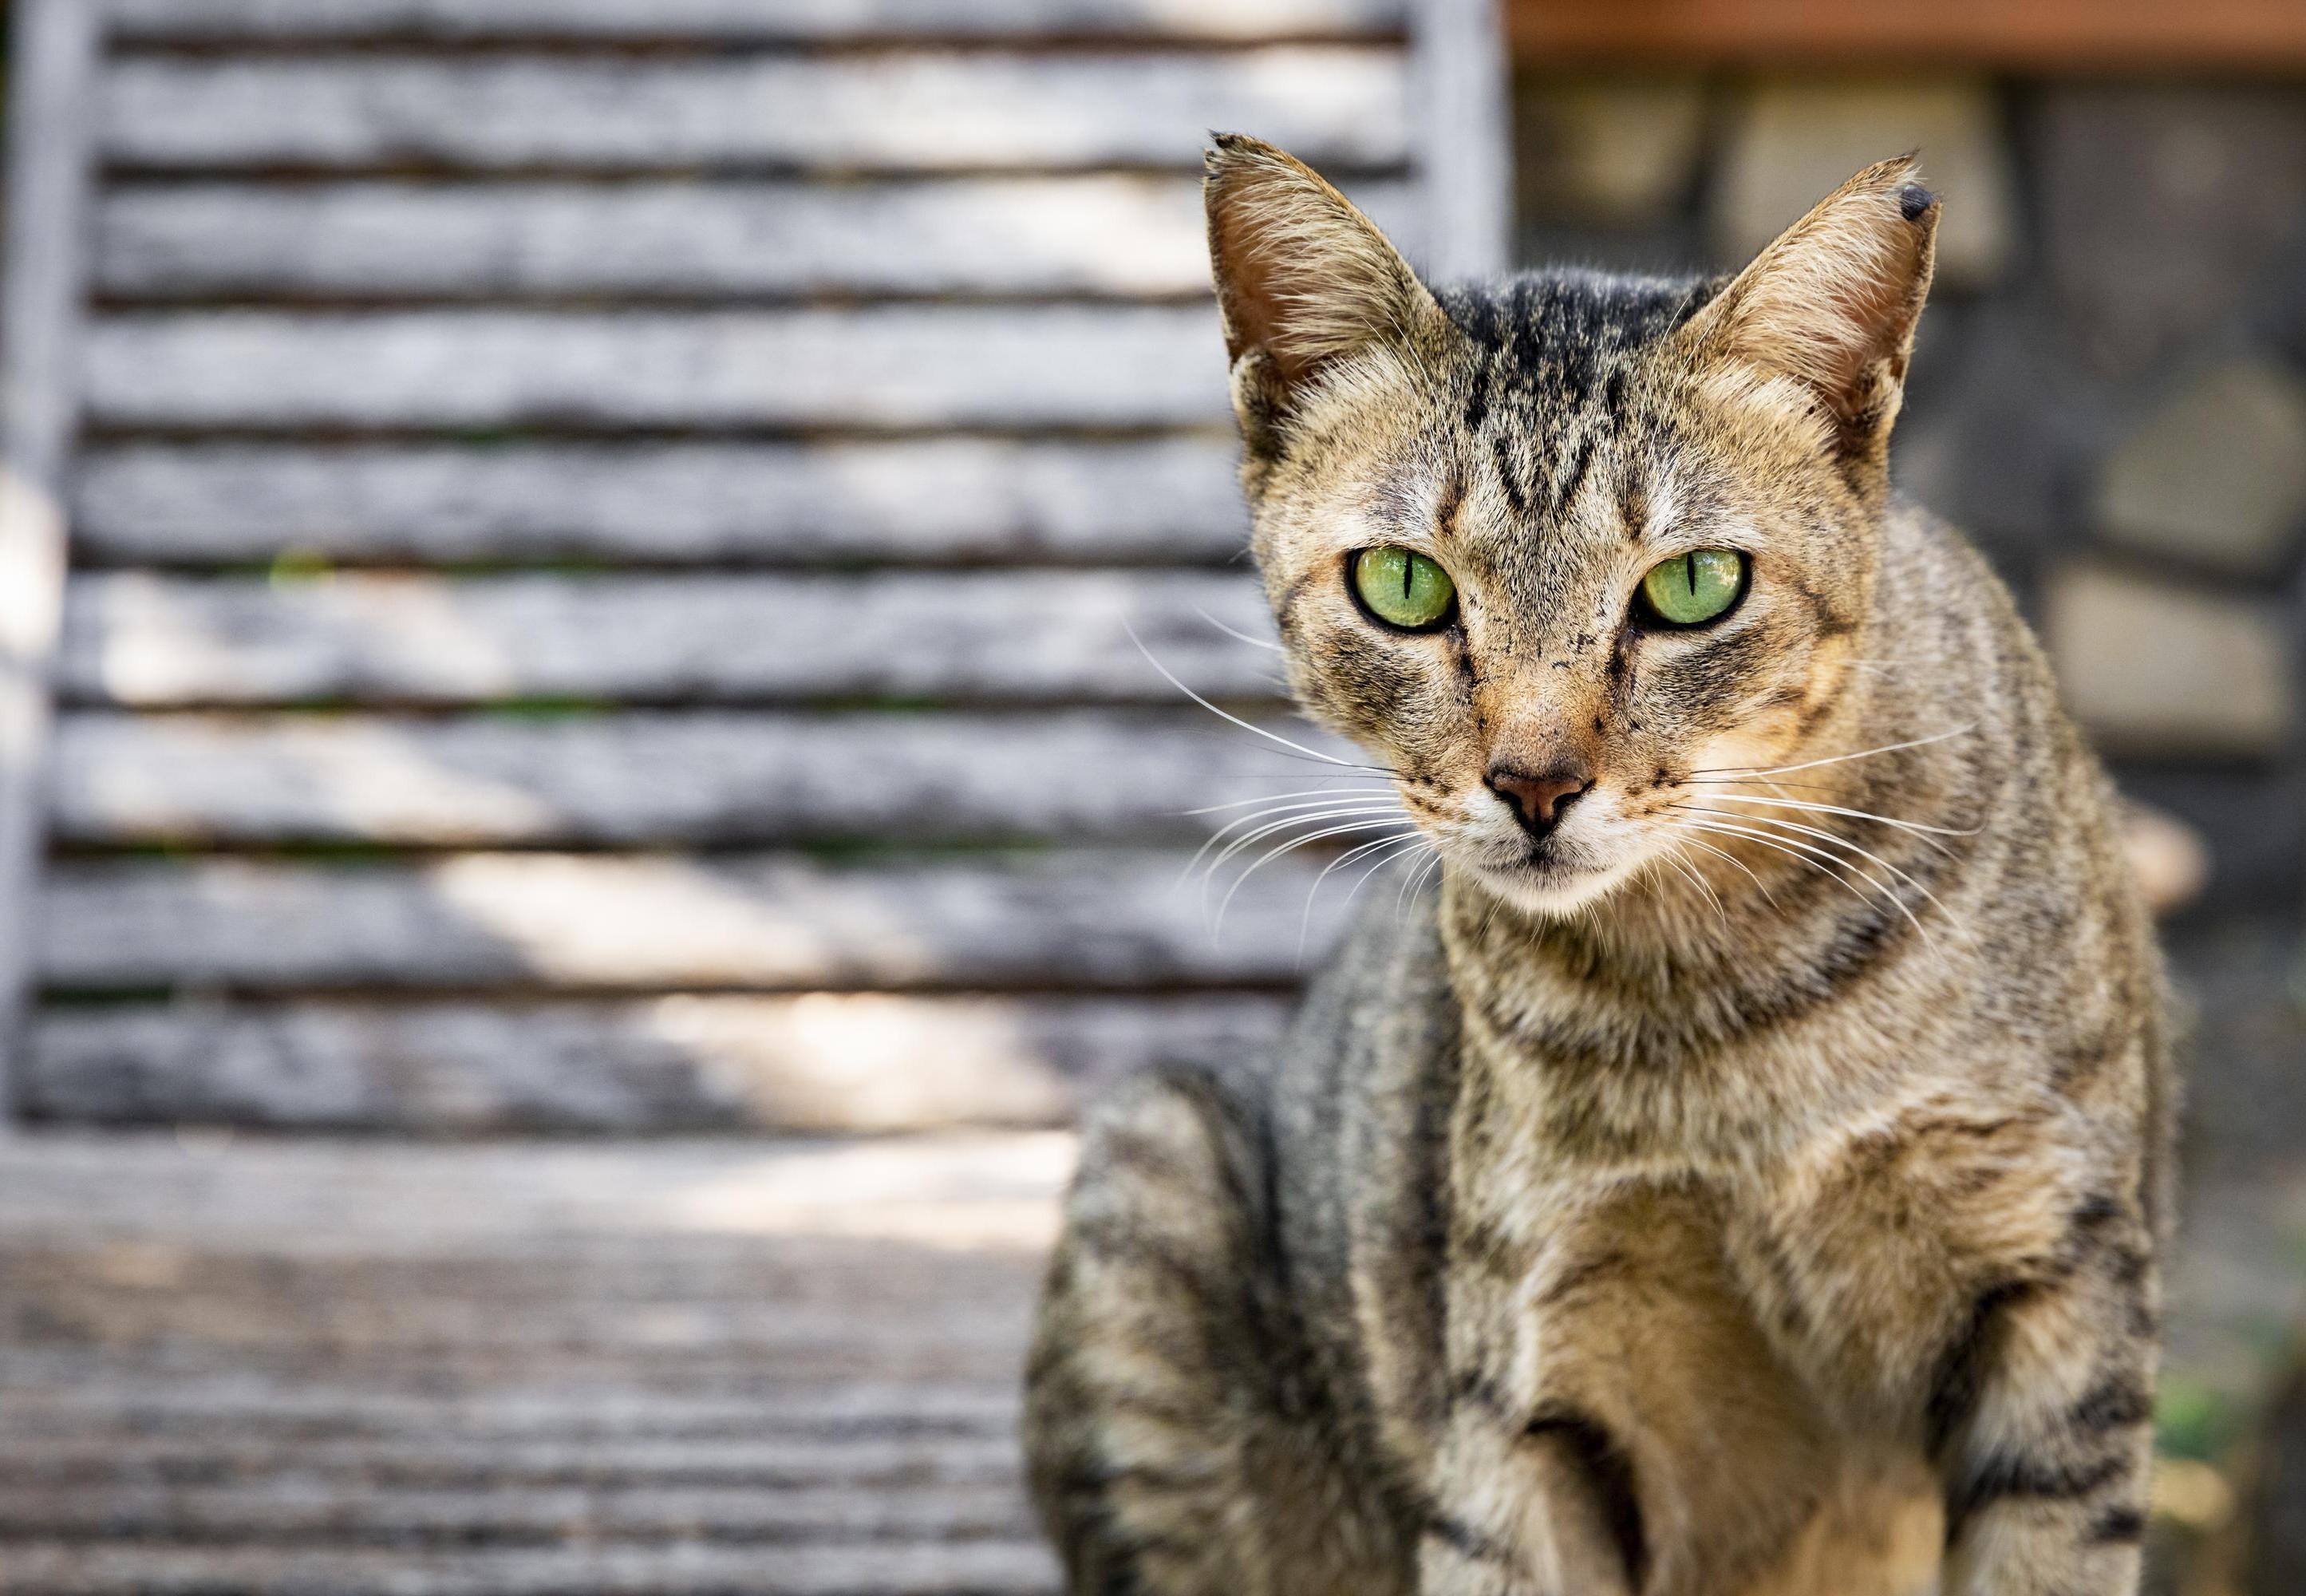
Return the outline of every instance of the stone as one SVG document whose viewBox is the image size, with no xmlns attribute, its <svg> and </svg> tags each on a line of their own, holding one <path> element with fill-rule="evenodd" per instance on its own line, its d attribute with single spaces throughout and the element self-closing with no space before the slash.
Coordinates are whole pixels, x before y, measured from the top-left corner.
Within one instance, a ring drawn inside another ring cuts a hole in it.
<svg viewBox="0 0 2306 1596">
<path fill-rule="evenodd" d="M 1955 287 L 1984 286 L 1997 276 L 2011 248 L 2013 186 L 1994 94 L 1983 80 L 1960 78 L 1934 81 L 1844 79 L 1765 81 L 1750 90 L 1734 106 L 1722 143 L 1721 172 L 1710 207 L 1713 241 L 1724 264 L 1741 264 L 1858 169 L 1909 150 L 1918 151 L 1924 181 L 1945 201 L 1936 241 L 1938 281 Z"/>
<path fill-rule="evenodd" d="M 2170 915 L 2199 900 L 2211 875 L 2211 861 L 2206 841 L 2197 829 L 2167 810 L 2131 800 L 2123 802 L 2120 815 L 2122 845 L 2149 909 L 2157 917 Z"/>
<path fill-rule="evenodd" d="M 2031 585 L 2047 559 L 2087 530 L 2087 504 L 2074 485 L 2107 449 L 2113 417 L 2105 388 L 2063 358 L 2039 317 L 2013 295 L 1998 294 L 1965 301 L 1952 297 L 1926 310 L 1892 451 L 1897 479 L 1909 493 L 1954 521 L 1986 548 L 2006 576 Z M 1942 349 L 1934 346 L 1950 329 L 1957 335 Z"/>
<path fill-rule="evenodd" d="M 2230 1588 L 2251 1596 L 2283 1596 L 2306 1589 L 2306 1327 L 2301 1327 L 2295 1339 L 2293 1369 L 2268 1406 L 2257 1443 L 2250 1449 L 2253 1465 L 2242 1529 L 2245 1572 L 2241 1581 Z"/>
<path fill-rule="evenodd" d="M 2100 480 L 2097 506 L 2099 531 L 2113 543 L 2239 576 L 2268 576 L 2283 567 L 2306 507 L 2306 387 L 2286 372 L 2260 362 L 2241 358 L 2217 365 L 2173 394 L 2112 454 Z"/>
<path fill-rule="evenodd" d="M 2045 273 L 2071 334 L 2101 372 L 2140 373 L 2236 312 L 2269 269 L 2306 212 L 2306 100 L 2286 86 L 2232 83 L 2183 87 L 2099 81 L 2046 84 L 2034 102 L 2030 139 Z"/>
<path fill-rule="evenodd" d="M 2055 571 L 2046 586 L 2045 623 L 2046 643 L 2071 710 L 2104 748 L 2114 754 L 2154 756 L 2274 756 L 2287 744 L 2295 707 L 2295 690 L 2286 640 L 2269 610 L 2244 600 L 2201 593 L 2122 572 L 2077 562 Z"/>
<path fill-rule="evenodd" d="M 1621 226 L 1658 223 L 1680 208 L 1694 186 L 1701 152 L 1705 106 L 1703 85 L 1695 76 L 1559 79 L 1530 75 L 1516 82 L 1515 112 L 1516 177 L 1521 218 L 1540 226 L 1573 224 Z"/>
</svg>

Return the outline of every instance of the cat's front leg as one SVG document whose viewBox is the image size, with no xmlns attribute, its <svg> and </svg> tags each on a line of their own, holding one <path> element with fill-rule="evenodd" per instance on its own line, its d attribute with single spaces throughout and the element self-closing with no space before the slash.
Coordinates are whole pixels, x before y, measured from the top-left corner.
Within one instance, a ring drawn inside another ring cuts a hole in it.
<svg viewBox="0 0 2306 1596">
<path fill-rule="evenodd" d="M 1624 1460 L 1605 1430 L 1576 1412 L 1548 1407 L 1529 1413 L 1484 1381 L 1461 1385 L 1437 1464 L 1419 1558 L 1422 1596 L 1631 1596 L 1641 1588 L 1647 1559 L 1638 1511 Z"/>
<path fill-rule="evenodd" d="M 2107 1203 L 2087 1207 L 2077 1221 L 2076 1256 L 2048 1278 L 2021 1278 L 1986 1287 L 1940 1365 L 1929 1417 L 1945 1481 L 1948 1547 L 1945 1596 L 2127 1596 L 2138 1587 L 2151 1436 L 2156 1291 L 2149 1237 L 2144 1225 Z"/>
</svg>

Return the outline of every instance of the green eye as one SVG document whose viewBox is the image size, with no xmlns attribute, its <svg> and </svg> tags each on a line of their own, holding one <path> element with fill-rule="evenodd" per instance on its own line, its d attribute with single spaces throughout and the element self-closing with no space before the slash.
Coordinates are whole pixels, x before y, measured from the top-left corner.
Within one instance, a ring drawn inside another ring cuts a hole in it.
<svg viewBox="0 0 2306 1596">
<path fill-rule="evenodd" d="M 1445 570 L 1430 557 L 1400 546 L 1390 545 L 1362 550 L 1353 558 L 1351 573 L 1354 589 L 1363 605 L 1382 622 L 1407 630 L 1424 630 L 1437 626 L 1451 613 L 1455 601 L 1454 583 Z"/>
<path fill-rule="evenodd" d="M 1704 549 L 1677 556 L 1653 568 L 1643 579 L 1641 593 L 1653 617 L 1673 626 L 1695 626 L 1719 618 L 1732 607 L 1743 592 L 1747 573 L 1747 557 L 1730 550 Z"/>
</svg>

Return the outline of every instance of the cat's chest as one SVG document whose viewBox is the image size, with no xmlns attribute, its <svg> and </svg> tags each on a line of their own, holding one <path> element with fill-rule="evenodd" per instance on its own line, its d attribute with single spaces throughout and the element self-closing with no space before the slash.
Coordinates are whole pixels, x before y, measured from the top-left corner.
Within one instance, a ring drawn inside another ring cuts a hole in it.
<svg viewBox="0 0 2306 1596">
<path fill-rule="evenodd" d="M 1636 1161 L 1600 1158 L 1564 1142 L 1465 1132 L 1453 1138 L 1442 1280 L 1451 1365 L 1508 1357 L 1532 1390 L 1577 1374 L 1594 1350 L 1639 1344 L 1660 1367 L 1631 1386 L 1655 1395 L 1686 1384 L 1700 1405 L 1709 1392 L 1769 1387 L 1835 1430 L 1905 1430 L 1918 1415 L 1930 1369 L 1980 1291 L 2037 1268 L 2071 1244 L 2075 1224 L 2106 1206 L 2082 1174 L 2075 1128 L 2061 1114 L 1926 1097 L 1771 1165 L 1651 1156 Z"/>
<path fill-rule="evenodd" d="M 1571 1421 L 1604 1435 L 1626 1456 L 1643 1502 L 1670 1505 L 1676 1532 L 1659 1544 L 1659 1591 L 1811 1591 L 1786 1571 L 1806 1559 L 1833 1568 L 1836 1596 L 1887 1596 L 1926 1589 L 1942 1533 L 1934 1480 L 1921 1447 L 1918 1407 L 1883 1396 L 1900 1383 L 1870 1360 L 1885 1341 L 1881 1325 L 1836 1324 L 1826 1340 L 1782 1275 L 1784 1238 L 1721 1182 L 1687 1174 L 1620 1173 L 1606 1179 L 1548 1182 L 1530 1212 L 1495 1200 L 1462 1197 L 1453 1210 L 1443 1280 L 1442 1358 L 1453 1402 L 1441 1410 L 1440 1434 L 1454 1426 Z"/>
</svg>

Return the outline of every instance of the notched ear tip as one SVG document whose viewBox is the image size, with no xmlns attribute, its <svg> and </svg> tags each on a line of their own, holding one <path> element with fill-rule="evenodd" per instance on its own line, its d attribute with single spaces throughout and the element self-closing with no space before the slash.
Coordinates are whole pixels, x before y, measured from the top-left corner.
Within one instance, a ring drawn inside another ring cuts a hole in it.
<svg viewBox="0 0 2306 1596">
<path fill-rule="evenodd" d="M 1204 150 L 1204 166 L 1207 175 L 1220 176 L 1246 172 L 1260 166 L 1297 167 L 1301 165 L 1277 146 L 1245 133 L 1211 130 L 1209 134 L 1209 147 Z"/>
<path fill-rule="evenodd" d="M 1900 216 L 1908 222 L 1918 221 L 1936 208 L 1939 202 L 1937 195 L 1918 183 L 1907 183 L 1897 192 Z"/>
</svg>

